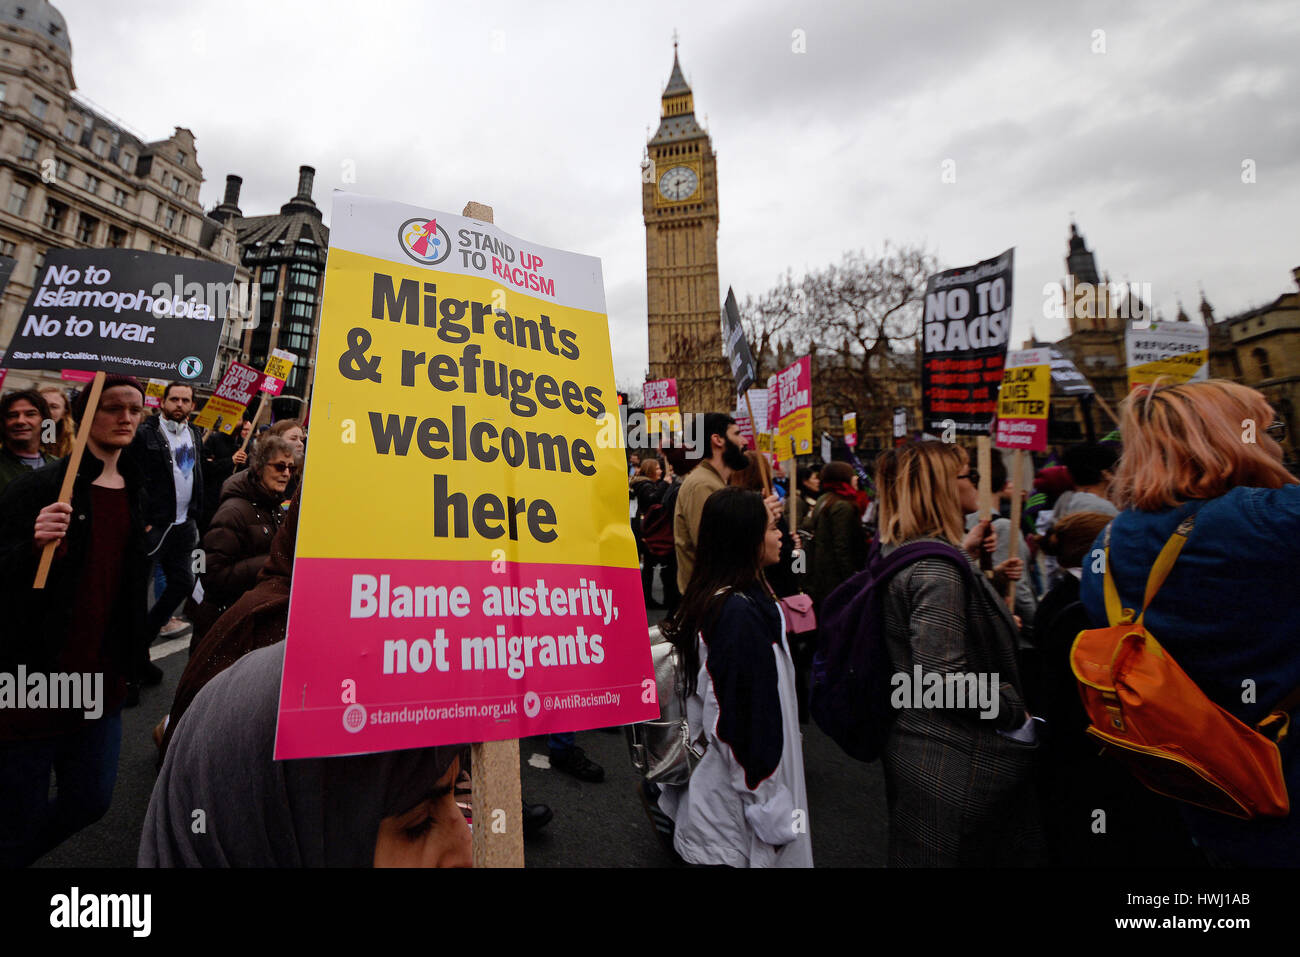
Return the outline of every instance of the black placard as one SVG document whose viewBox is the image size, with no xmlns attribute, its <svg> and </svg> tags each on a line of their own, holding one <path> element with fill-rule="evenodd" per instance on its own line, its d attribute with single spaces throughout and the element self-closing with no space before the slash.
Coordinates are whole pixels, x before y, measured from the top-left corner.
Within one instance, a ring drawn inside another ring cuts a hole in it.
<svg viewBox="0 0 1300 957">
<path fill-rule="evenodd" d="M 49 251 L 36 280 L 36 285 L 10 341 L 5 360 L 9 369 L 74 369 L 207 383 L 212 377 L 234 274 L 234 265 L 147 252 L 79 249 Z"/>
</svg>

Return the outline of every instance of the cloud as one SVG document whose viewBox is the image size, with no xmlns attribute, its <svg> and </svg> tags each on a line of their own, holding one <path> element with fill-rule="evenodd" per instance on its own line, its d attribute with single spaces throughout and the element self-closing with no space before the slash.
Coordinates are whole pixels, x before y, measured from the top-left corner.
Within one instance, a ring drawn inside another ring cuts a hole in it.
<svg viewBox="0 0 1300 957">
<path fill-rule="evenodd" d="M 978 5 L 725 3 L 448 5 L 414 2 L 274 4 L 249 0 L 187 4 L 141 0 L 122 12 L 94 0 L 62 0 L 81 90 L 150 138 L 166 137 L 177 124 L 193 129 L 206 176 L 202 197 L 208 208 L 220 200 L 226 172 L 242 174 L 245 214 L 273 213 L 294 192 L 300 163 L 317 167 L 316 200 L 326 213 L 347 162 L 357 175 L 349 189 L 457 212 L 470 198 L 494 205 L 498 226 L 529 240 L 602 258 L 617 377 L 630 383 L 646 369 L 645 239 L 638 163 L 672 63 L 671 31 L 679 29 L 681 60 L 719 155 L 719 283 L 743 297 L 769 288 L 786 269 L 821 268 L 852 248 L 878 249 L 885 240 L 928 244 L 951 266 L 1018 249 L 1014 337 L 1064 333 L 1041 318 L 1041 286 L 1061 278 L 1069 217 L 1073 212 L 1103 268 L 1192 300 L 1199 280 L 1221 313 L 1273 298 L 1291 283 L 1293 214 L 1300 196 L 1300 108 L 1296 104 L 1298 31 L 1291 3 L 1026 4 L 997 0 Z M 940 181 L 943 160 L 956 161 L 957 182 Z M 1256 161 L 1256 183 L 1240 181 L 1244 159 Z M 799 29 L 807 52 L 791 49 Z"/>
</svg>

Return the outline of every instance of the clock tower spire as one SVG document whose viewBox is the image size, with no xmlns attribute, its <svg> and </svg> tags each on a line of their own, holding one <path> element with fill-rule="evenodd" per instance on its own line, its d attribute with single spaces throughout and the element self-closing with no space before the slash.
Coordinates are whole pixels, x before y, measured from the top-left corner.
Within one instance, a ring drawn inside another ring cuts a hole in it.
<svg viewBox="0 0 1300 957">
<path fill-rule="evenodd" d="M 730 372 L 723 356 L 717 250 L 718 217 L 716 159 L 708 134 L 696 121 L 693 94 L 681 68 L 674 34 L 674 58 L 669 80 L 662 93 L 660 125 L 647 144 L 648 161 L 643 168 L 643 208 L 647 245 L 647 286 L 650 378 L 676 377 L 682 412 L 729 411 L 734 404 Z"/>
</svg>

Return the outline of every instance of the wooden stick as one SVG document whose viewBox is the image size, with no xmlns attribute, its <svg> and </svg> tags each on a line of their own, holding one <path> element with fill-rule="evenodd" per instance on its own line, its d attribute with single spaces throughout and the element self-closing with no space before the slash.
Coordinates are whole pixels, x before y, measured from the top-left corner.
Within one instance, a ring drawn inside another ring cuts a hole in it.
<svg viewBox="0 0 1300 957">
<path fill-rule="evenodd" d="M 67 468 L 57 501 L 63 503 L 70 503 L 75 482 L 106 378 L 106 372 L 97 371 L 90 387 L 90 395 L 70 454 Z M 44 588 L 46 583 L 58 541 L 48 543 L 43 547 L 33 587 L 39 590 Z"/>
<path fill-rule="evenodd" d="M 248 445 L 255 433 L 257 425 L 267 404 L 265 393 L 262 393 L 252 423 L 248 436 L 243 439 L 239 451 L 246 451 Z"/>
<path fill-rule="evenodd" d="M 1111 417 L 1117 428 L 1120 424 L 1119 418 L 1102 396 L 1094 390 L 1093 396 L 1102 409 Z"/>
<path fill-rule="evenodd" d="M 472 854 L 474 867 L 524 867 L 524 859 L 519 758 L 519 745 L 517 740 L 474 743 L 471 747 L 472 811 Z M 488 223 L 494 222 L 493 208 L 471 201 L 465 207 L 462 215 Z"/>
<path fill-rule="evenodd" d="M 789 461 L 789 473 L 787 477 L 788 491 L 786 498 L 786 508 L 788 516 L 789 531 L 792 538 L 796 533 L 796 514 L 794 505 L 795 485 L 795 479 L 797 472 L 797 461 L 795 457 L 796 442 L 792 433 L 790 437 L 791 445 L 791 457 Z"/>
<path fill-rule="evenodd" d="M 992 514 L 991 467 L 991 441 L 989 436 L 980 434 L 977 438 L 977 469 L 979 473 L 977 522 L 991 521 Z M 990 580 L 993 576 L 991 555 L 980 546 L 979 561 L 981 569 Z"/>
<path fill-rule="evenodd" d="M 1022 482 L 1024 469 L 1024 449 L 1018 449 L 1013 452 L 1012 485 L 1012 496 L 1010 520 L 1011 524 L 1009 533 L 1010 543 L 1009 558 L 1019 558 L 1021 535 L 1020 531 Z M 1015 598 L 1018 582 L 1013 580 L 1009 582 L 1007 600 L 1009 607 L 1014 614 Z M 1027 574 L 1028 570 L 1027 565 L 1022 574 Z"/>
</svg>

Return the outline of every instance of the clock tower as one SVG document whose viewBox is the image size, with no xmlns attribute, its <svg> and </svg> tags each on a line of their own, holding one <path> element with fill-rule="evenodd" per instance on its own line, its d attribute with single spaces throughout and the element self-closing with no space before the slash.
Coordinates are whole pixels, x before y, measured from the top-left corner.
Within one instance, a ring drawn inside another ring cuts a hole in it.
<svg viewBox="0 0 1300 957">
<path fill-rule="evenodd" d="M 716 160 L 709 136 L 695 119 L 693 94 L 682 73 L 674 44 L 674 61 L 669 81 L 662 95 L 661 123 L 648 143 L 643 168 L 643 207 L 647 247 L 649 374 L 652 379 L 676 377 L 680 404 L 683 412 L 729 411 L 736 403 L 730 370 L 723 356 L 717 250 L 718 215 Z"/>
</svg>

